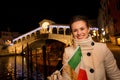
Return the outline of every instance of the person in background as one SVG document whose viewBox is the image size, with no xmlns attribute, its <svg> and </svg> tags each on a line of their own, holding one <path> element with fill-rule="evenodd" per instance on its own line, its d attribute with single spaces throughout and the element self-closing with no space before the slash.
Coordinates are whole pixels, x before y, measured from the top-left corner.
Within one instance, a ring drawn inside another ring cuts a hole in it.
<svg viewBox="0 0 120 80">
<path fill-rule="evenodd" d="M 109 79 L 110 80 L 120 80 L 120 71 L 116 63 L 116 59 L 114 57 L 112 53 L 105 43 L 95 42 L 92 38 L 89 32 L 90 32 L 90 25 L 87 18 L 83 16 L 76 15 L 75 17 L 74 15 L 70 21 L 70 26 L 71 32 L 73 36 L 73 44 L 65 48 L 63 55 L 63 61 L 62 59 L 63 68 L 62 66 L 61 70 L 57 70 L 50 76 L 50 80 L 107 80 L 107 76 Z M 58 79 L 53 79 L 56 78 Z M 58 76 L 55 76 L 56 75 Z"/>
</svg>

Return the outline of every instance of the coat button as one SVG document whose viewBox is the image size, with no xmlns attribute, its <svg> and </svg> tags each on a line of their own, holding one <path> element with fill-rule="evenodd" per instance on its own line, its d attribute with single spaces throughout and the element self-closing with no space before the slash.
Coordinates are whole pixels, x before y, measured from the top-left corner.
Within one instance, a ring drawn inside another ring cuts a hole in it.
<svg viewBox="0 0 120 80">
<path fill-rule="evenodd" d="M 94 69 L 91 68 L 90 71 L 92 73 L 94 73 Z"/>
<path fill-rule="evenodd" d="M 89 52 L 88 51 L 87 56 L 90 56 L 92 54 Z"/>
<path fill-rule="evenodd" d="M 94 46 L 94 42 L 91 42 L 91 45 Z"/>
</svg>

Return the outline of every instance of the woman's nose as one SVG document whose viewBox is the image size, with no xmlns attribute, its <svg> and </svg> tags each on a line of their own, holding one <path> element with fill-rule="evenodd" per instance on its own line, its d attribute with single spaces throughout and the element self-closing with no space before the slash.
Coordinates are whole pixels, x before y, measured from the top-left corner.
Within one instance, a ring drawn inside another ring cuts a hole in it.
<svg viewBox="0 0 120 80">
<path fill-rule="evenodd" d="M 81 34 L 81 31 L 79 30 L 78 29 L 77 34 Z"/>
</svg>

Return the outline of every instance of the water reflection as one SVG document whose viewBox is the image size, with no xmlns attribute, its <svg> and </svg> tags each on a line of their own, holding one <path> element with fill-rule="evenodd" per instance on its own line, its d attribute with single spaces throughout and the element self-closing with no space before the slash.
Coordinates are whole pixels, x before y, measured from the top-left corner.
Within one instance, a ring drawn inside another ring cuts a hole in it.
<svg viewBox="0 0 120 80">
<path fill-rule="evenodd" d="M 42 76 L 41 78 L 38 78 L 36 79 L 36 73 L 37 73 L 35 69 L 35 67 L 32 67 L 33 68 L 33 72 L 28 71 L 27 62 L 25 61 L 27 61 L 25 57 L 19 56 L 14 57 L 16 56 L 11 56 L 7 57 L 0 57 L 0 79 L 5 80 L 28 80 L 28 77 L 27 73 L 28 74 L 30 74 L 31 72 L 32 76 L 29 76 L 30 77 L 32 77 L 32 80 L 42 80 L 43 80 Z M 32 66 L 31 64 L 30 68 L 31 66 Z M 32 69 L 28 69 L 30 70 Z"/>
</svg>

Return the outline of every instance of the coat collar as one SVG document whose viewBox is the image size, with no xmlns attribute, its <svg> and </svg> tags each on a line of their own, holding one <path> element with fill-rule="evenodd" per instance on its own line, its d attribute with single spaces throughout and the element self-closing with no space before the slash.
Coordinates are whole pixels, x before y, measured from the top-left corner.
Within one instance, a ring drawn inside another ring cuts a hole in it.
<svg viewBox="0 0 120 80">
<path fill-rule="evenodd" d="M 89 35 L 87 39 L 80 40 L 74 39 L 73 40 L 73 45 L 76 49 L 77 46 L 79 46 L 83 49 L 93 49 L 93 48 L 95 44 L 95 43 L 92 38 L 90 34 Z"/>
</svg>

